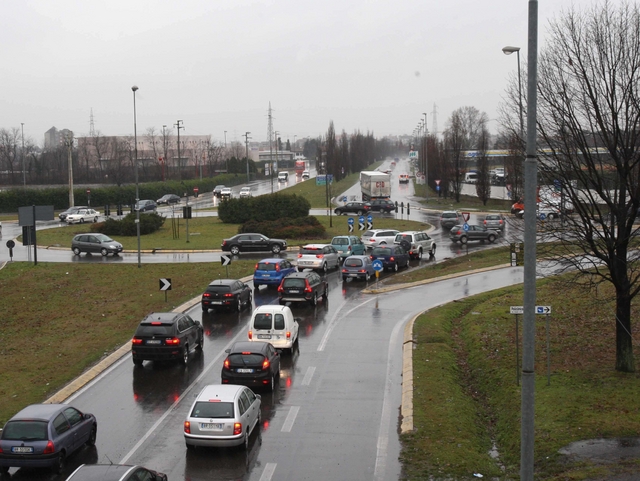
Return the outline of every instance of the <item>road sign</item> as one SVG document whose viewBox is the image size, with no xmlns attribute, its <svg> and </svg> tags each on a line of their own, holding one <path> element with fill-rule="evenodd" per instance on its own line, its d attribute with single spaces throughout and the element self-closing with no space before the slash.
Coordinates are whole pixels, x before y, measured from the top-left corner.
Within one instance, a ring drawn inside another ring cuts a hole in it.
<svg viewBox="0 0 640 481">
<path fill-rule="evenodd" d="M 6 243 L 7 248 L 12 249 L 15 247 L 15 242 L 12 240 L 8 240 Z"/>
<path fill-rule="evenodd" d="M 221 265 L 224 266 L 228 266 L 231 262 L 231 258 L 228 256 L 223 254 L 222 256 L 221 254 Z"/>
<path fill-rule="evenodd" d="M 377 259 L 373 261 L 372 264 L 373 267 L 376 272 L 381 272 L 384 268 L 382 261 L 378 259 Z"/>
<path fill-rule="evenodd" d="M 372 215 L 369 215 L 367 216 L 367 220 L 370 224 L 373 220 L 373 219 Z"/>
<path fill-rule="evenodd" d="M 523 314 L 524 311 L 523 306 L 510 306 L 510 314 Z"/>
<path fill-rule="evenodd" d="M 535 313 L 539 315 L 542 315 L 551 314 L 552 311 L 551 306 L 535 306 Z M 523 314 L 524 310 L 523 306 L 510 306 L 510 314 Z"/>
<path fill-rule="evenodd" d="M 353 225 L 354 223 L 354 218 L 350 217 L 349 217 L 347 221 L 349 225 Z"/>
<path fill-rule="evenodd" d="M 171 279 L 169 278 L 161 278 L 160 277 L 159 282 L 160 291 L 166 291 L 171 290 L 172 285 L 171 283 Z"/>
<path fill-rule="evenodd" d="M 440 187 L 438 184 L 436 187 L 436 191 L 439 192 L 440 191 Z"/>
<path fill-rule="evenodd" d="M 348 232 L 351 233 L 354 231 L 354 227 L 353 224 L 349 224 L 348 227 Z"/>
<path fill-rule="evenodd" d="M 540 213 L 539 215 L 539 219 L 543 221 L 546 219 L 546 215 L 544 213 Z"/>
<path fill-rule="evenodd" d="M 372 222 L 368 222 L 367 225 L 367 229 L 371 230 L 373 228 L 373 224 Z"/>
<path fill-rule="evenodd" d="M 463 229 L 466 233 L 467 232 L 469 231 L 469 224 L 466 223 L 466 221 L 463 225 Z"/>
<path fill-rule="evenodd" d="M 441 181 L 442 180 L 435 180 L 436 186 L 439 186 Z"/>
<path fill-rule="evenodd" d="M 470 213 L 468 212 L 463 212 L 461 213 L 465 222 L 468 222 L 470 218 Z"/>
<path fill-rule="evenodd" d="M 346 203 L 348 199 L 347 200 L 347 196 L 343 196 L 343 197 L 342 201 Z"/>
<path fill-rule="evenodd" d="M 359 216 L 359 222 L 360 224 L 364 224 L 365 221 L 365 217 L 363 216 Z"/>
</svg>

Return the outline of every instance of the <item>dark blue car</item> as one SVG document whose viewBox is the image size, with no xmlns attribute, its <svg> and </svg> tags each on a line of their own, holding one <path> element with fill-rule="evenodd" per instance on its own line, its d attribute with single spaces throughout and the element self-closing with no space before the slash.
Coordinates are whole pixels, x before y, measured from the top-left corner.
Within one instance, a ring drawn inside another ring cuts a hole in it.
<svg viewBox="0 0 640 481">
<path fill-rule="evenodd" d="M 375 247 L 372 251 L 370 257 L 372 261 L 378 259 L 382 261 L 385 270 L 392 270 L 396 272 L 398 271 L 400 267 L 408 267 L 410 256 L 402 247 L 398 245 L 383 247 Z"/>
<path fill-rule="evenodd" d="M 279 286 L 283 278 L 289 274 L 297 271 L 297 268 L 291 264 L 291 262 L 286 259 L 274 258 L 269 258 L 259 261 L 256 265 L 253 280 L 254 288 L 258 290 L 261 285 L 274 286 Z"/>
</svg>

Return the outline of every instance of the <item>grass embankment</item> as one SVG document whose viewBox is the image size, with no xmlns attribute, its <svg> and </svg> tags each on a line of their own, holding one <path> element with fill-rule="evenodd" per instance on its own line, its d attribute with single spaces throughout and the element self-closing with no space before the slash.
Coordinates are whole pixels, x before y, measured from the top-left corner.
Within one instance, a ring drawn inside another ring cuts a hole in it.
<svg viewBox="0 0 640 481">
<path fill-rule="evenodd" d="M 508 313 L 510 305 L 522 305 L 523 293 L 520 285 L 465 299 L 430 311 L 419 317 L 414 325 L 414 433 L 402 436 L 403 448 L 401 456 L 408 479 L 473 479 L 473 472 L 495 479 L 518 479 L 520 455 L 520 386 L 516 384 L 515 318 Z M 615 472 L 634 472 L 640 469 L 640 459 L 629 459 L 621 463 L 599 464 L 586 460 L 568 460 L 557 451 L 571 442 L 596 438 L 636 436 L 640 433 L 640 375 L 615 373 L 615 332 L 613 291 L 603 285 L 596 293 L 583 286 L 569 284 L 562 277 L 538 281 L 537 305 L 552 305 L 549 330 L 551 381 L 547 386 L 545 317 L 537 316 L 536 334 L 535 457 L 536 480 L 598 479 Z M 633 323 L 634 350 L 640 349 L 640 325 Z M 497 461 L 488 454 L 494 445 L 500 455 Z M 636 320 L 640 311 L 636 302 L 631 317 Z"/>
<path fill-rule="evenodd" d="M 437 196 L 439 194 L 423 184 L 414 184 L 415 196 L 424 198 L 420 202 L 421 206 L 428 209 L 439 210 L 458 210 L 485 211 L 489 212 L 493 211 L 510 212 L 513 200 L 489 199 L 486 205 L 481 202 L 476 196 L 461 195 L 459 204 L 454 198 L 450 197 L 446 198 Z"/>
</svg>

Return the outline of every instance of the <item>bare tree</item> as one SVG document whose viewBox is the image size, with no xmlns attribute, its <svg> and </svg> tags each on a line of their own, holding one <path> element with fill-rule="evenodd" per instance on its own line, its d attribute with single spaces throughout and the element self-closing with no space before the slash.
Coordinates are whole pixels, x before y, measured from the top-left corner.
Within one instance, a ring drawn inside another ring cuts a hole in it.
<svg viewBox="0 0 640 481">
<path fill-rule="evenodd" d="M 0 168 L 7 173 L 6 175 L 7 183 L 15 184 L 19 181 L 15 171 L 18 167 L 19 158 L 18 157 L 18 141 L 21 129 L 15 128 L 9 129 L 0 129 Z"/>
<path fill-rule="evenodd" d="M 491 190 L 491 177 L 489 171 L 489 160 L 487 152 L 489 150 L 490 134 L 486 128 L 486 125 L 483 124 L 478 140 L 477 150 L 478 154 L 477 158 L 477 171 L 476 192 L 479 199 L 485 206 L 490 198 Z"/>
<path fill-rule="evenodd" d="M 339 171 L 339 154 L 333 121 L 330 121 L 329 127 L 326 135 L 324 149 L 326 156 L 326 173 L 329 174 L 337 175 Z"/>
<path fill-rule="evenodd" d="M 548 46 L 540 57 L 539 68 L 538 128 L 544 143 L 540 156 L 540 169 L 543 180 L 561 185 L 563 194 L 574 206 L 576 215 L 565 218 L 572 234 L 569 239 L 554 230 L 550 232 L 565 250 L 564 260 L 577 270 L 579 279 L 592 283 L 609 282 L 615 289 L 615 312 L 610 325 L 615 325 L 616 341 L 615 370 L 632 373 L 635 369 L 633 353 L 631 318 L 631 303 L 640 290 L 640 253 L 633 239 L 639 232 L 634 223 L 640 202 L 640 7 L 636 4 L 623 3 L 618 6 L 605 2 L 582 12 L 572 9 L 551 24 Z M 584 255 L 578 259 L 574 254 L 578 246 Z"/>
<path fill-rule="evenodd" d="M 452 114 L 448 122 L 448 126 L 444 132 L 444 154 L 445 166 L 448 175 L 449 183 L 445 188 L 451 191 L 456 201 L 460 202 L 461 189 L 465 166 L 462 152 L 465 147 L 465 134 L 461 115 L 457 109 Z"/>
</svg>

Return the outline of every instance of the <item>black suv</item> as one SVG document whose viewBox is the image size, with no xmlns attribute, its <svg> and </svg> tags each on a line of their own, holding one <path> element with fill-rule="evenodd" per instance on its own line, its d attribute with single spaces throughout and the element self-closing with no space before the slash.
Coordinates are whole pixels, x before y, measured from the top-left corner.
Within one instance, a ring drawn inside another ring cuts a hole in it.
<svg viewBox="0 0 640 481">
<path fill-rule="evenodd" d="M 222 189 L 226 187 L 223 185 L 216 185 L 213 191 L 213 196 L 216 197 L 220 198 L 222 193 Z"/>
<path fill-rule="evenodd" d="M 243 306 L 251 307 L 252 301 L 252 290 L 248 285 L 239 280 L 227 279 L 219 279 L 211 282 L 208 286 L 206 290 L 202 295 L 201 304 L 203 313 L 209 310 L 222 307 L 228 307 L 240 312 Z"/>
<path fill-rule="evenodd" d="M 328 294 L 328 283 L 320 277 L 320 275 L 312 271 L 305 271 L 303 272 L 294 272 L 285 277 L 278 288 L 280 305 L 284 305 L 288 302 L 301 302 L 305 301 L 314 306 L 317 304 L 318 298 L 322 297 L 326 301 Z"/>
<path fill-rule="evenodd" d="M 390 213 L 395 211 L 395 203 L 388 199 L 377 199 L 371 201 L 367 203 L 368 208 L 369 207 L 368 211 L 373 212 L 377 212 Z"/>
<path fill-rule="evenodd" d="M 349 213 L 360 215 L 364 215 L 369 211 L 369 207 L 366 203 L 362 202 L 349 202 L 345 204 L 334 209 L 334 213 L 337 215 L 345 215 Z"/>
<path fill-rule="evenodd" d="M 233 344 L 231 348 L 225 351 L 228 355 L 223 364 L 221 375 L 222 384 L 235 384 L 258 387 L 265 387 L 272 392 L 276 380 L 280 378 L 280 356 L 276 350 L 269 342 L 261 341 L 238 341 Z"/>
<path fill-rule="evenodd" d="M 138 366 L 142 364 L 144 360 L 160 361 L 165 360 L 179 360 L 184 365 L 188 364 L 190 352 L 196 350 L 202 351 L 204 335 L 202 325 L 186 314 L 170 312 L 168 313 L 152 313 L 143 319 L 138 327 L 132 340 L 132 353 L 133 363 Z"/>
</svg>

